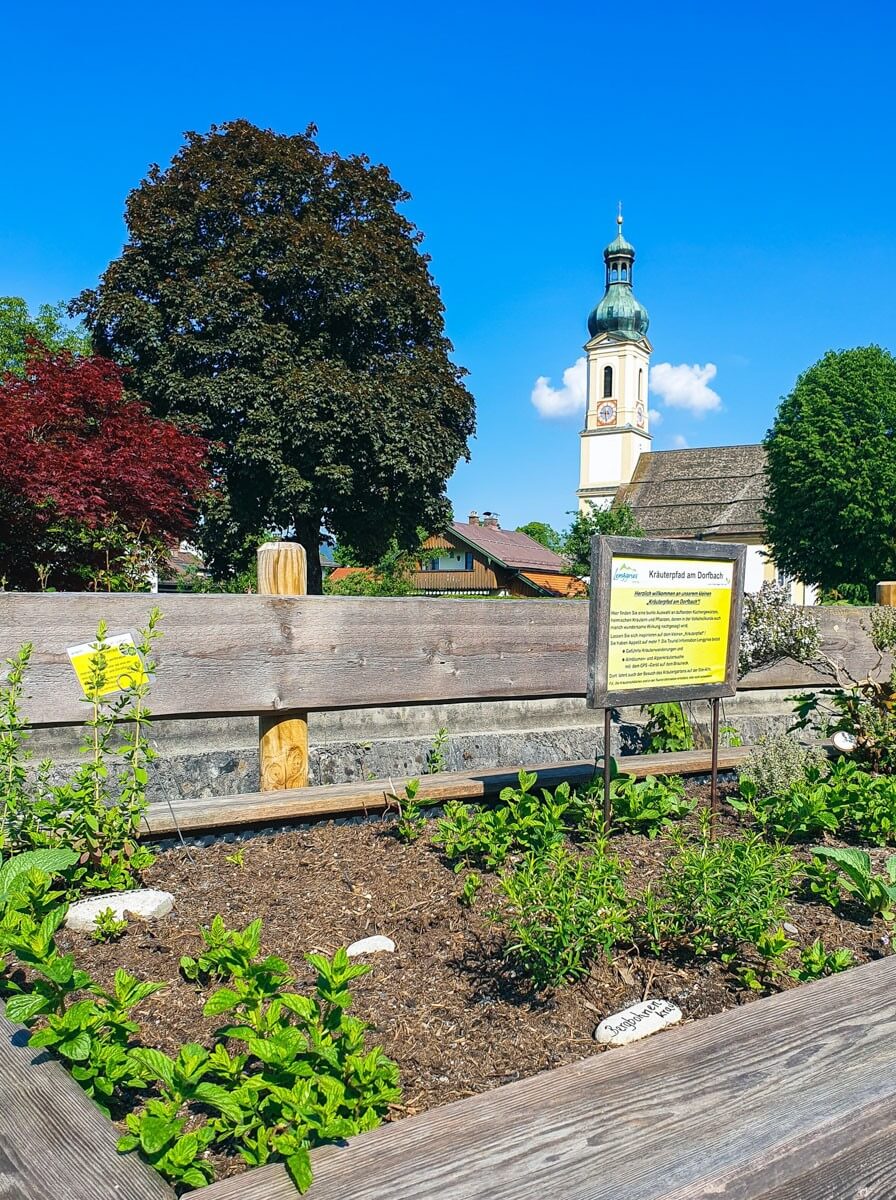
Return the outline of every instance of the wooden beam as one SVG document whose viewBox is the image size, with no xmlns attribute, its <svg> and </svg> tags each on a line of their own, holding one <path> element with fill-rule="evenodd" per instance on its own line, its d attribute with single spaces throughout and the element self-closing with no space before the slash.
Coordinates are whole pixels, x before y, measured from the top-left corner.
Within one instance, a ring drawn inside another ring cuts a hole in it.
<svg viewBox="0 0 896 1200">
<path fill-rule="evenodd" d="M 115 1150 L 119 1132 L 89 1099 L 66 1069 L 44 1051 L 27 1047 L 28 1031 L 0 1017 L 0 1196 L 5 1200 L 95 1200 L 118 1197 L 122 1200 L 174 1200 L 175 1193 L 153 1169 L 134 1154 L 121 1155 Z"/>
<path fill-rule="evenodd" d="M 497 601 L 488 599 L 325 597 L 171 594 L 158 599 L 164 614 L 157 675 L 149 702 L 155 717 L 261 714 L 524 697 L 585 696 L 588 605 L 576 600 Z M 102 616 L 113 633 L 141 626 L 156 598 L 146 595 L 67 593 L 0 593 L 0 662 L 27 640 L 35 643 L 24 714 L 35 725 L 79 724 L 86 710 L 65 649 L 89 640 Z M 844 658 L 855 675 L 868 671 L 877 658 L 862 625 L 867 609 L 816 608 L 828 653 Z M 742 680 L 741 688 L 804 687 L 826 680 L 807 668 L 788 661 Z"/>
<path fill-rule="evenodd" d="M 145 814 L 142 836 L 166 836 L 177 831 L 190 832 L 322 818 L 350 814 L 382 811 L 387 805 L 386 797 L 394 792 L 401 796 L 409 776 L 289 790 L 277 793 L 258 793 L 177 800 L 172 811 L 167 804 L 153 803 Z M 516 782 L 519 769 L 498 769 L 419 776 L 418 800 L 441 804 L 448 800 L 478 801 Z M 692 774 L 710 771 L 710 751 L 700 750 L 665 754 L 622 756 L 617 760 L 622 771 L 641 777 L 662 774 Z M 553 787 L 565 780 L 580 785 L 588 782 L 595 773 L 594 760 L 577 760 L 558 763 L 527 765 L 524 770 L 538 772 L 540 786 Z M 750 751 L 749 747 L 721 748 L 718 763 L 723 770 L 738 766 Z"/>
<path fill-rule="evenodd" d="M 432 1110 L 313 1153 L 315 1200 L 523 1200 L 550 1195 L 570 1200 L 698 1200 L 711 1195 L 732 1200 L 892 1200 L 896 1195 L 896 1042 L 896 960 L 892 957 L 661 1033 L 654 1038 Z M 292 1186 L 281 1166 L 258 1168 L 190 1194 L 208 1200 L 293 1200 Z"/>
<path fill-rule="evenodd" d="M 308 786 L 308 714 L 300 709 L 274 717 L 263 715 L 259 721 L 259 752 L 261 792 L 272 792 Z M 307 593 L 307 562 L 305 548 L 296 542 L 273 542 L 263 544 L 257 552 L 258 595 L 303 596 Z"/>
</svg>

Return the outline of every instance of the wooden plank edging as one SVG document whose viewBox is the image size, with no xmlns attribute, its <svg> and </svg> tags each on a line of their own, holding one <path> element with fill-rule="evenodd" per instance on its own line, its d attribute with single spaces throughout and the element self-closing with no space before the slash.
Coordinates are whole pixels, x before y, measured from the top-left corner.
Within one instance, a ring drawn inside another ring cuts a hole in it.
<svg viewBox="0 0 896 1200">
<path fill-rule="evenodd" d="M 628 1048 L 612 1051 L 409 1118 L 312 1153 L 315 1175 L 311 1200 L 527 1200 L 536 1195 L 564 1200 L 699 1200 L 712 1194 L 735 1200 L 835 1200 L 849 1196 L 877 1200 L 896 1196 L 896 966 L 892 957 L 662 1033 Z M 295 1200 L 285 1169 L 277 1164 L 224 1180 L 189 1196 L 213 1200 Z"/>
<path fill-rule="evenodd" d="M 119 1133 L 112 1123 L 101 1113 L 61 1063 L 52 1059 L 47 1052 L 27 1046 L 28 1031 L 0 1016 L 0 1196 L 5 1200 L 142 1200 L 174 1200 L 175 1193 L 154 1169 L 133 1154 L 121 1155 L 115 1149 Z"/>
<path fill-rule="evenodd" d="M 165 837 L 178 831 L 193 832 L 382 811 L 387 807 L 387 796 L 394 792 L 401 796 L 409 778 L 420 778 L 418 800 L 441 804 L 448 800 L 478 801 L 516 783 L 520 767 L 383 779 L 285 790 L 277 793 L 249 793 L 174 801 L 173 813 L 165 803 L 154 802 L 145 813 L 142 837 Z M 663 774 L 692 774 L 710 771 L 710 752 L 701 750 L 661 754 L 619 756 L 620 770 L 640 776 Z M 539 786 L 554 787 L 565 780 L 580 785 L 594 777 L 594 761 L 589 759 L 525 766 L 525 770 L 538 772 Z M 720 748 L 719 768 L 728 769 L 738 766 L 750 752 L 750 747 Z"/>
</svg>

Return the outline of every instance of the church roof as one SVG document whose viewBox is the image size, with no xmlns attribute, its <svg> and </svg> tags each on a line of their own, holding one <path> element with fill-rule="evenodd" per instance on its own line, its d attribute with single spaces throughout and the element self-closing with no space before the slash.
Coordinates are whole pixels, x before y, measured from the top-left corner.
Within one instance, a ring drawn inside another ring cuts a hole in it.
<svg viewBox="0 0 896 1200">
<path fill-rule="evenodd" d="M 657 538 L 703 538 L 722 541 L 731 536 L 764 536 L 765 527 L 760 513 L 766 497 L 765 465 L 766 458 L 763 446 L 756 444 L 649 452 L 640 455 L 631 482 L 617 490 L 617 500 L 627 502 L 647 536 Z"/>
</svg>

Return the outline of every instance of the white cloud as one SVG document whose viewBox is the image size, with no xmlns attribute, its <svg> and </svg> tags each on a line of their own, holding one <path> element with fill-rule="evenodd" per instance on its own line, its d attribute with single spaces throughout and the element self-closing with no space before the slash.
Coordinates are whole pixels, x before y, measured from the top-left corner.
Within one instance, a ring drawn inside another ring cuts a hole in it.
<svg viewBox="0 0 896 1200">
<path fill-rule="evenodd" d="M 658 425 L 662 423 L 663 415 L 660 410 L 652 409 L 648 409 L 648 414 L 649 422 L 654 425 Z"/>
<path fill-rule="evenodd" d="M 687 440 L 682 434 L 675 434 L 672 440 L 672 444 L 674 448 L 687 448 L 688 444 Z"/>
<path fill-rule="evenodd" d="M 654 365 L 650 370 L 650 389 L 670 407 L 685 409 L 699 418 L 721 407 L 721 396 L 707 385 L 717 375 L 717 366 L 711 362 L 704 365 L 672 364 L 667 362 Z"/>
<path fill-rule="evenodd" d="M 564 417 L 578 413 L 586 407 L 586 360 L 584 355 L 563 372 L 562 387 L 556 388 L 551 385 L 549 376 L 538 376 L 531 394 L 531 401 L 542 417 L 551 419 Z"/>
</svg>

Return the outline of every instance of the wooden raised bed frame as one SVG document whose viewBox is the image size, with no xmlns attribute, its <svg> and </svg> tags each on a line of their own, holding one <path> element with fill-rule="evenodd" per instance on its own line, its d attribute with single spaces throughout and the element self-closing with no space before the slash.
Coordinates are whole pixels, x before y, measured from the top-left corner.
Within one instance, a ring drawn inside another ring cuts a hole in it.
<svg viewBox="0 0 896 1200">
<path fill-rule="evenodd" d="M 676 1029 L 644 1042 L 449 1105 L 314 1152 L 314 1200 L 516 1200 L 544 1194 L 570 1200 L 692 1200 L 714 1194 L 734 1200 L 896 1199 L 896 1005 L 896 961 L 888 959 Z M 472 600 L 166 595 L 159 675 L 150 704 L 157 717 L 209 717 L 500 698 L 584 695 L 588 606 L 571 600 L 505 604 Z M 0 1200 L 171 1200 L 173 1190 L 133 1155 L 116 1155 L 114 1130 L 58 1062 L 28 1048 L 26 1031 L 3 1020 L 0 1035 Z M 30 640 L 35 645 L 26 716 L 35 725 L 78 724 L 83 713 L 65 647 L 88 640 L 101 616 L 113 632 L 141 625 L 154 599 L 146 595 L 22 594 L 0 594 L 0 659 Z M 369 784 L 202 801 L 201 812 L 180 810 L 189 829 L 280 820 L 311 815 L 382 807 L 383 781 Z M 826 609 L 819 613 L 827 652 L 844 657 L 856 675 L 877 659 L 863 631 L 861 610 Z M 254 1169 L 191 1194 L 213 1200 L 285 1200 L 296 1195 L 281 1166 Z M 483 772 L 432 781 L 431 799 L 485 795 L 503 773 Z M 745 679 L 744 688 L 811 686 L 820 679 L 805 668 L 789 662 Z M 548 774 L 576 778 L 590 763 L 544 767 Z M 154 808 L 155 833 L 170 832 Z M 688 766 L 664 755 L 666 771 Z M 690 770 L 705 770 L 706 761 L 693 756 Z"/>
</svg>

